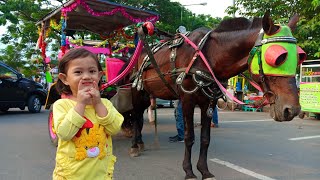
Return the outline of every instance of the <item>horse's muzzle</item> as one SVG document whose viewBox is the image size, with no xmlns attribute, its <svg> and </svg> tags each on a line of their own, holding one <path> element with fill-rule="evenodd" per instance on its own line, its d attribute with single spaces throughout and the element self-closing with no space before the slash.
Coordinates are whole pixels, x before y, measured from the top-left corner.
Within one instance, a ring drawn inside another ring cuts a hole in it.
<svg viewBox="0 0 320 180">
<path fill-rule="evenodd" d="M 296 116 L 300 113 L 301 106 L 300 108 L 300 106 L 296 106 L 286 105 L 284 106 L 283 106 L 282 110 L 283 111 L 278 114 L 278 118 L 277 116 L 274 118 L 275 120 L 280 122 L 285 121 L 290 121 Z"/>
</svg>

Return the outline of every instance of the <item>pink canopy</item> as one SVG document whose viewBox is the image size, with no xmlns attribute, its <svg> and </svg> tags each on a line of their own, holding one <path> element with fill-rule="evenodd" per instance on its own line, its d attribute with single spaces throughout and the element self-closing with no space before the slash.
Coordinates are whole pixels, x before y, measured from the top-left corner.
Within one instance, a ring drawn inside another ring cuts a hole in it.
<svg viewBox="0 0 320 180">
<path fill-rule="evenodd" d="M 93 53 L 97 54 L 101 54 L 110 55 L 111 53 L 110 49 L 108 48 L 97 47 L 83 46 L 76 46 L 76 45 L 73 47 L 78 48 L 83 48 L 88 50 L 92 52 Z"/>
</svg>

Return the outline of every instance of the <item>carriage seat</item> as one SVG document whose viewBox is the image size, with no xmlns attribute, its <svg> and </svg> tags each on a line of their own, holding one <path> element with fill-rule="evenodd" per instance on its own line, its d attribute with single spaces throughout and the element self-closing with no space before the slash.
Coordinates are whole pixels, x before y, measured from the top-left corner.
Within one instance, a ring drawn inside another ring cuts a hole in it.
<svg viewBox="0 0 320 180">
<path fill-rule="evenodd" d="M 108 81 L 109 81 L 115 78 L 119 73 L 124 64 L 128 61 L 127 60 L 126 58 L 106 58 L 106 73 Z"/>
</svg>

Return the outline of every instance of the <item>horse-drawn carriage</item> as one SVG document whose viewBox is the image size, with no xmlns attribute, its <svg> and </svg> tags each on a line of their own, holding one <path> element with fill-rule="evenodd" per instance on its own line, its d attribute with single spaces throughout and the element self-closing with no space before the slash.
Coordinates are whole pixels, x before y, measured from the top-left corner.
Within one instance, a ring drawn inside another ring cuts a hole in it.
<svg viewBox="0 0 320 180">
<path fill-rule="evenodd" d="M 224 95 L 230 96 L 225 87 L 225 83 L 230 78 L 248 69 L 253 80 L 264 94 L 264 98 L 270 105 L 270 115 L 277 121 L 290 121 L 300 112 L 300 108 L 295 80 L 296 67 L 305 59 L 305 53 L 297 46 L 297 42 L 291 32 L 295 27 L 298 19 L 296 15 L 291 18 L 287 27 L 274 24 L 268 11 L 263 18 L 256 18 L 252 21 L 245 18 L 236 18 L 223 21 L 216 29 L 200 28 L 190 32 L 182 32 L 173 37 L 150 48 L 143 34 L 150 32 L 152 24 L 148 23 L 138 30 L 140 40 L 133 55 L 130 60 L 128 65 L 123 67 L 126 74 L 132 65 L 137 67 L 129 73 L 133 75 L 129 82 L 132 105 L 130 110 L 134 129 L 130 156 L 138 156 L 143 150 L 144 144 L 141 133 L 143 126 L 143 113 L 150 104 L 150 97 L 171 100 L 180 99 L 182 104 L 185 128 L 185 155 L 183 163 L 183 168 L 186 173 L 186 179 L 195 179 L 191 163 L 191 149 L 195 139 L 193 116 L 195 106 L 198 105 L 201 110 L 201 148 L 197 168 L 201 173 L 204 179 L 214 179 L 214 175 L 210 173 L 207 164 L 207 155 L 210 142 L 210 125 L 213 109 L 216 105 L 218 99 Z M 129 13 L 125 12 L 131 8 L 104 1 L 90 1 L 78 0 L 68 2 L 65 6 L 51 13 L 40 21 L 43 27 L 48 27 L 49 21 L 53 18 L 57 23 L 61 18 L 62 45 L 61 52 L 66 51 L 64 37 L 79 29 L 88 30 L 101 35 L 119 27 L 113 23 L 127 25 L 143 21 L 154 21 L 159 17 L 155 14 L 150 12 L 136 10 Z M 122 73 L 109 81 L 101 87 L 106 87 L 123 78 Z M 49 121 L 49 131 L 54 135 L 51 121 Z M 117 15 L 112 17 L 102 15 Z M 122 86 L 119 82 L 116 86 Z M 68 23 L 64 24 L 66 19 Z"/>
</svg>

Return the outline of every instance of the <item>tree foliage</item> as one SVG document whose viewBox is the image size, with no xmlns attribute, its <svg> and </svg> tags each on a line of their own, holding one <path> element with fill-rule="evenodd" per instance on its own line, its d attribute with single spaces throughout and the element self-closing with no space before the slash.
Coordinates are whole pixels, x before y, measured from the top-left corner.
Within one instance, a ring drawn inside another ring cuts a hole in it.
<svg viewBox="0 0 320 180">
<path fill-rule="evenodd" d="M 235 0 L 235 7 L 228 7 L 228 13 L 231 14 L 235 12 L 241 16 L 252 17 L 262 17 L 265 11 L 269 9 L 273 18 L 275 19 L 275 22 L 282 23 L 286 23 L 293 14 L 298 13 L 300 17 L 298 27 L 294 33 L 294 35 L 298 40 L 298 44 L 306 51 L 308 55 L 308 59 L 315 59 L 320 57 L 320 13 L 320 0 L 257 0 Z"/>
<path fill-rule="evenodd" d="M 182 25 L 186 27 L 187 30 L 193 30 L 197 28 L 205 26 L 210 28 L 214 28 L 221 22 L 222 18 L 213 18 L 208 15 L 197 15 L 193 13 L 178 2 L 170 2 L 170 0 L 124 0 L 126 1 L 120 0 L 111 0 L 111 1 L 135 7 L 142 9 L 149 10 L 156 12 L 160 14 L 160 18 L 158 24 L 157 22 L 157 27 L 163 30 L 171 33 L 175 33 L 177 28 Z"/>
<path fill-rule="evenodd" d="M 26 69 L 35 69 L 30 61 L 35 54 L 39 54 L 39 51 L 35 49 L 35 45 L 38 37 L 38 32 L 37 28 L 35 24 L 38 19 L 43 16 L 51 10 L 50 8 L 44 9 L 40 7 L 42 6 L 50 4 L 49 1 L 33 0 L 0 0 L 0 25 L 7 25 L 7 32 L 1 36 L 1 41 L 5 46 L 5 48 L 0 50 L 0 59 L 5 62 L 17 69 L 23 70 L 24 65 L 27 63 L 32 66 Z M 31 74 L 26 71 L 26 75 Z"/>
</svg>

